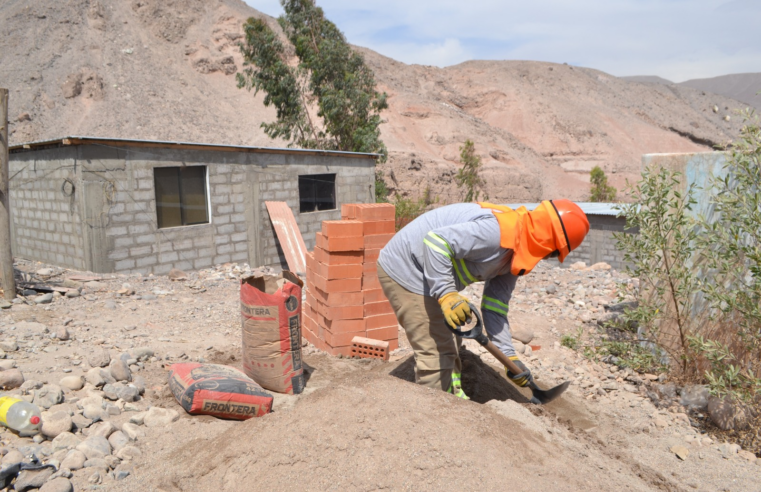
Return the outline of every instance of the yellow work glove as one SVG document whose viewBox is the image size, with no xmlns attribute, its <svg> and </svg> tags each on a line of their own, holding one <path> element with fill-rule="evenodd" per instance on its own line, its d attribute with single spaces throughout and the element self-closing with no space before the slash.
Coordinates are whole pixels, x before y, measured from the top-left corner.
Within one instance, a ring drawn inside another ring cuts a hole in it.
<svg viewBox="0 0 761 492">
<path fill-rule="evenodd" d="M 525 365 L 517 356 L 510 356 L 509 359 L 515 363 L 515 364 L 522 372 L 517 374 L 513 374 L 510 370 L 506 368 L 506 373 L 508 378 L 520 387 L 526 387 L 534 380 L 530 371 Z"/>
<path fill-rule="evenodd" d="M 468 299 L 455 292 L 451 292 L 441 297 L 438 301 L 440 305 L 446 321 L 453 329 L 457 329 L 471 320 L 471 311 Z"/>
</svg>

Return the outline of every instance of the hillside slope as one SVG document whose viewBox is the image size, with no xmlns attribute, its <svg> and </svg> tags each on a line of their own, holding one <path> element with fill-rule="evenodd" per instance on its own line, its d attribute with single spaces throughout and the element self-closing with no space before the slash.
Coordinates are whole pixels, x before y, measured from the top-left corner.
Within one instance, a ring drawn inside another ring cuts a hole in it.
<svg viewBox="0 0 761 492">
<path fill-rule="evenodd" d="M 761 110 L 761 95 L 757 94 L 761 91 L 761 73 L 743 73 L 741 74 L 733 74 L 710 78 L 689 80 L 681 83 L 679 85 L 723 95 L 737 100 L 752 106 L 757 110 Z"/>
<path fill-rule="evenodd" d="M 484 160 L 489 198 L 498 201 L 519 201 L 561 196 L 578 199 L 588 196 L 588 171 L 600 164 L 617 187 L 638 175 L 642 153 L 702 151 L 731 138 L 740 126 L 736 118 L 724 121 L 726 109 L 742 106 L 736 101 L 689 88 L 628 82 L 595 70 L 536 62 L 473 61 L 446 68 L 405 65 L 361 47 L 381 86 L 392 97 L 382 130 L 392 158 L 382 167 L 393 190 L 415 196 L 427 186 L 445 202 L 460 198 L 453 181 L 460 145 L 470 137 Z M 11 89 L 11 143 L 72 135 L 82 135 L 272 146 L 284 146 L 285 142 L 271 141 L 260 129 L 261 122 L 274 120 L 274 110 L 263 107 L 262 99 L 237 88 L 234 73 L 243 67 L 237 44 L 242 38 L 242 24 L 248 16 L 264 16 L 239 0 L 70 0 L 66 2 L 7 0 L 0 5 L 0 85 Z M 715 105 L 723 109 L 718 114 L 710 110 Z"/>
</svg>

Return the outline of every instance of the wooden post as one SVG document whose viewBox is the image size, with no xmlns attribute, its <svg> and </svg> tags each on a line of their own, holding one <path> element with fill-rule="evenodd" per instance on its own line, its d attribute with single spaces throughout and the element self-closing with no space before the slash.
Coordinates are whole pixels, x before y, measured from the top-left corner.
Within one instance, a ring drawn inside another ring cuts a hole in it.
<svg viewBox="0 0 761 492">
<path fill-rule="evenodd" d="M 13 260 L 11 248 L 11 223 L 9 189 L 9 153 L 8 130 L 8 101 L 9 93 L 7 89 L 0 88 L 0 272 L 2 276 L 2 285 L 5 299 L 9 301 L 16 297 L 16 288 L 14 275 Z"/>
</svg>

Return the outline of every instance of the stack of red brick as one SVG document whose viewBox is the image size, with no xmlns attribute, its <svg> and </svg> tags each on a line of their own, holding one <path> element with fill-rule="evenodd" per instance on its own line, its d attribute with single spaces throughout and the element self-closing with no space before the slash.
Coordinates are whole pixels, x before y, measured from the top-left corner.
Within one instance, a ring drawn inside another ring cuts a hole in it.
<svg viewBox="0 0 761 492">
<path fill-rule="evenodd" d="M 398 348 L 398 324 L 390 304 L 384 295 L 378 280 L 376 263 L 380 251 L 395 234 L 395 207 L 390 204 L 349 204 L 342 206 L 342 220 L 322 222 L 322 232 L 316 234 L 316 247 L 307 257 L 307 282 L 306 301 L 303 311 L 303 336 L 318 348 L 333 355 L 350 356 L 352 339 L 356 336 L 389 342 L 389 351 Z"/>
</svg>

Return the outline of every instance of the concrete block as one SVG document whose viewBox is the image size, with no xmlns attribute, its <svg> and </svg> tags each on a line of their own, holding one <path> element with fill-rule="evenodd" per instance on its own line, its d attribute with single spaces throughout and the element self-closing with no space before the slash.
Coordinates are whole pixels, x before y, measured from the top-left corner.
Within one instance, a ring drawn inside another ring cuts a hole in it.
<svg viewBox="0 0 761 492">
<path fill-rule="evenodd" d="M 234 242 L 243 242 L 247 241 L 247 233 L 235 233 L 237 234 L 233 234 L 230 236 L 230 240 Z"/>
<path fill-rule="evenodd" d="M 230 234 L 234 232 L 235 232 L 235 226 L 232 224 L 226 224 L 228 225 L 223 225 L 216 227 L 216 233 L 219 235 L 226 234 Z"/>
<path fill-rule="evenodd" d="M 214 242 L 216 245 L 220 245 L 229 243 L 231 240 L 231 236 L 229 235 L 218 235 L 214 237 Z"/>
<path fill-rule="evenodd" d="M 113 227 L 106 230 L 106 236 L 116 236 L 125 235 L 129 232 L 128 231 L 127 227 L 121 226 L 117 227 Z"/>
<path fill-rule="evenodd" d="M 235 247 L 235 251 L 238 252 L 246 251 L 248 250 L 248 246 L 247 242 L 241 242 L 233 244 Z"/>
<path fill-rule="evenodd" d="M 136 264 L 138 268 L 142 268 L 150 266 L 157 264 L 158 260 L 155 256 L 149 256 L 145 257 L 136 259 Z"/>
<path fill-rule="evenodd" d="M 130 248 L 129 251 L 130 256 L 135 257 L 150 255 L 153 253 L 152 246 L 148 245 L 149 246 L 145 246 Z"/>
<path fill-rule="evenodd" d="M 213 261 L 213 264 L 218 265 L 230 262 L 231 260 L 231 255 L 227 254 L 222 254 L 224 255 L 219 255 L 214 257 L 212 261 Z"/>
<path fill-rule="evenodd" d="M 114 269 L 117 271 L 122 271 L 131 269 L 135 268 L 135 260 L 133 259 L 123 259 L 125 260 L 120 260 L 115 262 L 114 265 Z"/>
<path fill-rule="evenodd" d="M 233 254 L 231 257 L 231 261 L 240 263 L 241 262 L 247 262 L 248 260 L 248 253 L 246 252 L 240 252 Z"/>
<path fill-rule="evenodd" d="M 199 269 L 208 268 L 212 266 L 212 262 L 211 258 L 207 257 L 202 257 L 204 258 L 199 258 L 194 261 L 193 263 L 194 269 L 199 270 Z"/>
<path fill-rule="evenodd" d="M 221 245 L 217 246 L 216 251 L 218 255 L 220 255 L 230 253 L 234 251 L 234 245 L 232 244 L 223 244 L 225 245 Z"/>
<path fill-rule="evenodd" d="M 117 248 L 122 248 L 132 246 L 134 243 L 133 237 L 129 236 L 125 236 L 127 237 L 118 237 L 114 239 L 114 247 Z"/>
<path fill-rule="evenodd" d="M 138 244 L 144 244 L 151 243 L 155 242 L 156 236 L 155 234 L 147 234 L 143 235 L 140 235 L 135 237 L 135 242 Z"/>
<path fill-rule="evenodd" d="M 128 226 L 128 230 L 130 234 L 134 235 L 145 234 L 152 231 L 152 227 L 147 224 L 136 224 Z"/>
<path fill-rule="evenodd" d="M 162 263 L 166 263 L 178 261 L 179 257 L 178 253 L 173 251 L 172 252 L 162 253 L 159 254 L 159 262 Z"/>
<path fill-rule="evenodd" d="M 216 205 L 219 204 L 225 204 L 230 202 L 229 197 L 228 195 L 216 195 L 216 194 L 211 196 L 210 201 L 211 203 Z"/>
<path fill-rule="evenodd" d="M 214 216 L 214 220 L 213 220 L 215 225 L 219 225 L 228 224 L 230 221 L 230 216 L 228 215 L 222 215 L 218 216 Z"/>
<path fill-rule="evenodd" d="M 214 216 L 220 215 L 233 213 L 235 206 L 231 204 L 226 204 L 228 205 L 221 205 L 217 206 L 215 212 Z"/>
</svg>

